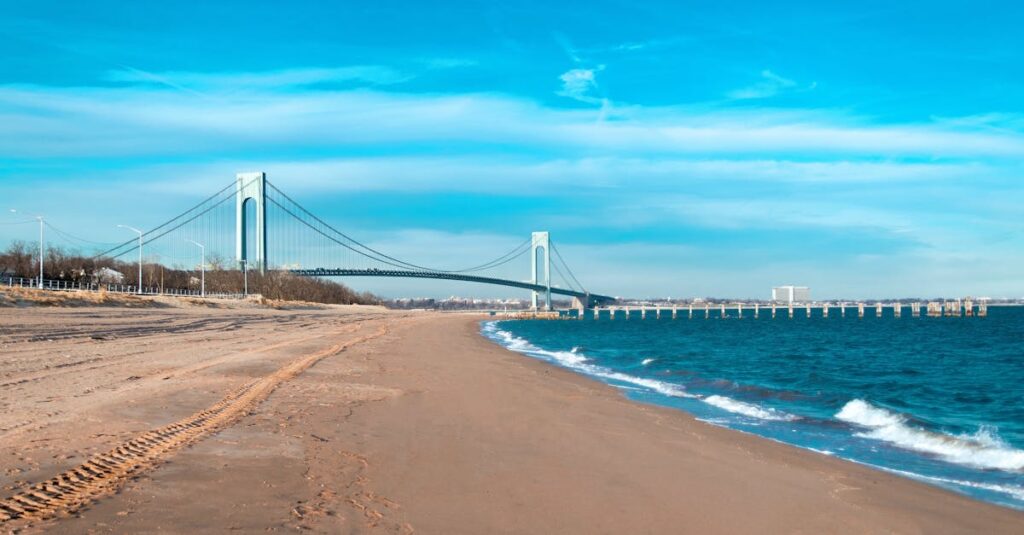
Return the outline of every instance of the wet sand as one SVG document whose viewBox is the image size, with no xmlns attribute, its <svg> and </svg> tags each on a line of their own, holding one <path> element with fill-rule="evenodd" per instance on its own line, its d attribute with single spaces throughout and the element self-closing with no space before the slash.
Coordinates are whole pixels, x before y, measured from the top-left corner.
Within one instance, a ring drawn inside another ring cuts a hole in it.
<svg viewBox="0 0 1024 535">
<path fill-rule="evenodd" d="M 832 458 L 699 422 L 682 412 L 630 402 L 613 388 L 500 348 L 479 335 L 479 316 L 391 313 L 354 307 L 329 310 L 260 310 L 61 308 L 0 309 L 0 499 L 80 464 L 90 456 L 218 403 L 231 390 L 265 377 L 280 377 L 270 392 L 226 424 L 155 460 L 117 486 L 117 490 L 70 514 L 28 524 L 28 531 L 47 530 L 63 533 L 248 532 L 307 530 L 324 533 L 1016 533 L 1024 532 L 1024 514 Z M 322 356 L 294 375 L 280 375 L 280 369 L 313 355 Z M 27 525 L 23 520 L 0 524 L 0 531 Z"/>
</svg>

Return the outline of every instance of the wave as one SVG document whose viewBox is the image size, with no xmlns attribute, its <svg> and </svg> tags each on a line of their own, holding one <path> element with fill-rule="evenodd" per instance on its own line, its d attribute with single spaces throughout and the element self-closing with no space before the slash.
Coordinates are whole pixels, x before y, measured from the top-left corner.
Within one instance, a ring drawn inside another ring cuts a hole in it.
<svg viewBox="0 0 1024 535">
<path fill-rule="evenodd" d="M 519 337 L 498 328 L 495 322 L 484 323 L 483 331 L 510 350 L 548 360 L 585 374 L 619 383 L 624 383 L 636 386 L 671 397 L 697 399 L 728 412 L 756 419 L 778 421 L 791 421 L 799 417 L 774 409 L 762 407 L 719 395 L 703 396 L 687 392 L 683 386 L 668 382 L 626 374 L 593 364 L 575 348 L 569 352 L 544 350 Z M 655 359 L 645 359 L 642 363 L 647 364 Z"/>
<path fill-rule="evenodd" d="M 736 400 L 728 397 L 717 395 L 711 395 L 704 398 L 702 401 L 718 408 L 734 413 L 763 420 L 790 421 L 797 419 L 796 416 L 770 408 L 763 408 L 756 405 Z"/>
<path fill-rule="evenodd" d="M 835 418 L 868 429 L 854 434 L 859 437 L 883 441 L 905 449 L 933 455 L 948 462 L 978 468 L 1017 471 L 1024 469 L 1024 450 L 1016 449 L 1005 443 L 994 428 L 982 426 L 976 433 L 965 435 L 954 435 L 932 431 L 910 425 L 906 416 L 875 406 L 861 399 L 854 399 L 844 405 Z"/>
<path fill-rule="evenodd" d="M 657 359 L 651 358 L 645 358 L 647 359 L 643 359 L 641 363 L 644 366 L 646 366 L 654 362 Z"/>
</svg>

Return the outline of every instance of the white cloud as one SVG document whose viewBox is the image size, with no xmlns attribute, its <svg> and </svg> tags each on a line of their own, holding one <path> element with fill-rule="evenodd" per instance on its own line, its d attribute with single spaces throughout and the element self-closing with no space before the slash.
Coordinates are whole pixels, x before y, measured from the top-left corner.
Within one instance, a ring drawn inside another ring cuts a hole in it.
<svg viewBox="0 0 1024 535">
<path fill-rule="evenodd" d="M 783 91 L 798 87 L 796 82 L 778 75 L 770 70 L 765 70 L 761 71 L 760 76 L 761 80 L 747 87 L 731 91 L 726 95 L 730 98 L 738 100 L 751 99 L 761 99 L 775 96 Z"/>
<path fill-rule="evenodd" d="M 604 65 L 600 65 L 593 69 L 576 68 L 563 73 L 559 78 L 562 82 L 562 87 L 558 94 L 567 97 L 583 102 L 600 104 L 605 100 L 595 96 L 591 93 L 597 90 L 598 86 L 596 78 L 596 73 L 604 70 Z"/>
<path fill-rule="evenodd" d="M 1024 137 L 1019 132 L 964 129 L 936 123 L 870 125 L 849 116 L 819 111 L 779 111 L 768 109 L 731 111 L 667 107 L 616 107 L 612 119 L 597 122 L 608 110 L 571 110 L 542 106 L 530 100 L 501 95 L 416 95 L 367 90 L 284 92 L 264 90 L 209 100 L 153 86 L 122 88 L 64 88 L 0 85 L 0 156 L 11 158 L 115 155 L 121 157 L 164 154 L 182 157 L 234 150 L 275 151 L 297 148 L 342 152 L 369 146 L 387 146 L 390 153 L 401 152 L 403 145 L 429 143 L 471 146 L 499 145 L 566 155 L 599 153 L 638 157 L 694 155 L 770 155 L 773 160 L 792 156 L 826 158 L 931 158 L 998 157 L 1018 160 L 1024 152 Z M 585 99 L 590 82 L 586 74 L 570 76 L 569 89 Z"/>
<path fill-rule="evenodd" d="M 404 82 L 414 78 L 412 74 L 399 71 L 390 67 L 372 65 L 324 68 L 299 68 L 252 72 L 218 72 L 212 73 L 190 72 L 172 72 L 151 73 L 130 68 L 108 72 L 106 77 L 108 81 L 134 83 L 158 83 L 175 87 L 190 88 L 197 91 L 252 90 L 276 88 L 299 87 L 325 83 L 360 82 L 371 85 L 390 85 Z"/>
</svg>

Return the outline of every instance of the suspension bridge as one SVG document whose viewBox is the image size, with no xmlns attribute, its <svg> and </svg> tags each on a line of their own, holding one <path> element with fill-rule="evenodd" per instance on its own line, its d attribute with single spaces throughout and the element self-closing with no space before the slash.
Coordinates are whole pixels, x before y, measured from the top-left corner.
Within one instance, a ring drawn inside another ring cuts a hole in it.
<svg viewBox="0 0 1024 535">
<path fill-rule="evenodd" d="M 531 236 L 501 255 L 488 261 L 457 269 L 415 264 L 385 253 L 351 237 L 314 214 L 269 181 L 264 172 L 238 173 L 235 180 L 198 204 L 157 226 L 146 231 L 133 229 L 138 235 L 99 252 L 94 257 L 129 260 L 145 251 L 147 257 L 184 265 L 195 261 L 196 247 L 201 248 L 203 268 L 269 271 L 286 271 L 302 277 L 387 277 L 460 281 L 530 290 L 533 309 L 552 310 L 552 295 L 571 297 L 575 308 L 586 308 L 614 302 L 614 297 L 591 293 L 580 283 L 547 232 L 533 232 Z M 523 256 L 530 258 L 530 278 L 516 277 L 516 271 L 524 268 Z"/>
</svg>

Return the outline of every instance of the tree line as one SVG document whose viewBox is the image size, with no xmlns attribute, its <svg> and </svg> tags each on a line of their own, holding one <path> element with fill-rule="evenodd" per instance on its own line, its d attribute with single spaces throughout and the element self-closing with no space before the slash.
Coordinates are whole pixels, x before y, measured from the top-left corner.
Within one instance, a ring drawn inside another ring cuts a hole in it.
<svg viewBox="0 0 1024 535">
<path fill-rule="evenodd" d="M 345 285 L 331 281 L 314 278 L 299 277 L 283 271 L 270 271 L 265 274 L 254 271 L 248 271 L 248 288 L 250 293 L 261 294 L 264 298 L 280 300 L 297 300 L 329 304 L 380 304 L 381 300 L 369 292 L 357 292 Z M 137 263 L 104 257 L 94 258 L 58 247 L 49 247 L 44 250 L 43 279 L 82 283 L 140 285 Z M 188 270 L 143 260 L 141 286 L 151 288 L 200 290 L 202 277 L 199 269 Z M 16 241 L 0 254 L 0 277 L 34 278 L 39 276 L 38 249 L 22 241 Z M 207 293 L 241 293 L 246 282 L 244 273 L 234 268 L 223 258 L 213 256 L 207 259 L 205 286 Z"/>
</svg>

